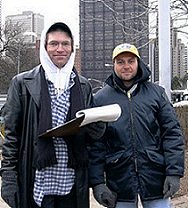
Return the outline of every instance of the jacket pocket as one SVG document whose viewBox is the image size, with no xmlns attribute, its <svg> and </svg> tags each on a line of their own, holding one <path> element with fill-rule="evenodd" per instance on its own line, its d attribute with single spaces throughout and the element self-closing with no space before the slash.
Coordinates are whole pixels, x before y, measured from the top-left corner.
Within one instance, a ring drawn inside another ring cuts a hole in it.
<svg viewBox="0 0 188 208">
<path fill-rule="evenodd" d="M 110 171 L 114 170 L 117 171 L 117 169 L 121 168 L 122 171 L 124 168 L 130 161 L 131 156 L 126 153 L 125 150 L 124 150 L 113 154 L 112 156 L 112 154 L 106 157 L 106 168 L 112 170 Z"/>
<path fill-rule="evenodd" d="M 118 152 L 106 158 L 106 181 L 109 188 L 115 192 L 122 198 L 123 198 L 126 190 L 128 190 L 129 193 L 129 191 L 133 185 L 134 181 L 132 179 L 131 173 L 133 168 L 131 160 L 131 156 L 124 150 L 119 152 Z"/>
<path fill-rule="evenodd" d="M 164 156 L 163 155 L 159 153 L 154 151 L 155 150 L 146 150 L 147 157 L 148 157 L 151 162 L 157 166 L 164 166 L 165 164 Z"/>
<path fill-rule="evenodd" d="M 124 149 L 123 151 L 117 152 L 113 154 L 108 155 L 106 158 L 106 164 L 113 164 L 117 163 L 124 153 Z"/>
</svg>

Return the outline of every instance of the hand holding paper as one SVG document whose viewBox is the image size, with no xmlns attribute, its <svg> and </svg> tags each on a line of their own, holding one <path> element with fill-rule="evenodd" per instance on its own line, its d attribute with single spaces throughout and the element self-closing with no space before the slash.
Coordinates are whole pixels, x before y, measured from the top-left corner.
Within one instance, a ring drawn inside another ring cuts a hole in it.
<svg viewBox="0 0 188 208">
<path fill-rule="evenodd" d="M 117 104 L 110 104 L 112 105 L 100 106 L 102 107 L 97 107 L 81 110 L 76 113 L 76 118 L 52 129 L 48 130 L 39 136 L 44 138 L 45 137 L 57 137 L 68 136 L 76 134 L 79 131 L 80 127 L 84 126 L 91 123 L 101 121 L 106 122 L 110 122 L 115 121 L 120 117 L 121 113 L 121 109 L 119 105 Z"/>
</svg>

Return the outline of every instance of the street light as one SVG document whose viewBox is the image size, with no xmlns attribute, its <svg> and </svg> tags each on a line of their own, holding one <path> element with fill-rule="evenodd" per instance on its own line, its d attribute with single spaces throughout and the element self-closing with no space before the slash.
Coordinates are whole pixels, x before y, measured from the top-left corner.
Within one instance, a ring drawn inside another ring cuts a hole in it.
<svg viewBox="0 0 188 208">
<path fill-rule="evenodd" d="M 37 38 L 37 34 L 35 32 L 29 31 L 27 31 L 23 33 L 24 36 L 29 35 L 31 35 Z"/>
<path fill-rule="evenodd" d="M 18 49 L 17 60 L 17 74 L 19 74 L 20 70 L 20 61 L 21 49 L 20 48 L 21 40 L 19 39 L 15 40 L 14 40 L 16 44 L 17 47 L 18 45 Z"/>
<path fill-rule="evenodd" d="M 113 64 L 105 63 L 105 67 L 113 67 Z"/>
<path fill-rule="evenodd" d="M 96 86 L 96 84 L 103 87 L 104 86 L 104 82 L 101 81 L 94 78 L 88 78 L 88 79 L 91 83 L 92 85 L 92 82 L 95 83 Z"/>
<path fill-rule="evenodd" d="M 169 99 L 170 101 L 171 99 L 171 75 L 170 58 L 171 56 L 170 51 L 171 53 L 170 46 L 170 0 L 158 0 L 159 10 L 158 8 L 159 19 L 158 23 L 159 39 L 159 64 L 159 85 L 163 86 L 164 87 L 166 92 Z"/>
<path fill-rule="evenodd" d="M 18 55 L 17 68 L 17 74 L 21 73 L 20 72 L 20 42 L 18 42 Z"/>
<path fill-rule="evenodd" d="M 92 87 L 92 91 L 94 94 L 100 89 L 104 87 L 105 83 L 99 80 L 92 78 L 88 78 L 88 79 L 90 82 Z"/>
<path fill-rule="evenodd" d="M 102 82 L 101 81 L 94 78 L 88 78 L 89 81 L 93 81 L 98 83 L 101 84 Z"/>
<path fill-rule="evenodd" d="M 32 42 L 33 44 L 36 38 L 37 41 L 37 37 L 38 37 L 36 33 L 31 31 L 27 31 L 23 33 L 23 34 L 24 37 L 28 36 L 35 37 L 35 39 L 34 39 L 32 39 L 31 44 Z"/>
</svg>

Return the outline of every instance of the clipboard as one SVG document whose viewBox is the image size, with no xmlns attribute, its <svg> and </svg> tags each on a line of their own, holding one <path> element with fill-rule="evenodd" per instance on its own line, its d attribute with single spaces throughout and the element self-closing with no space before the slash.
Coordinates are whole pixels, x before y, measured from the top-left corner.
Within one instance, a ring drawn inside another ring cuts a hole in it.
<svg viewBox="0 0 188 208">
<path fill-rule="evenodd" d="M 91 123 L 100 121 L 107 122 L 111 122 L 115 121 L 120 117 L 121 113 L 121 109 L 119 105 L 117 104 L 110 104 L 112 105 L 108 105 L 99 107 L 95 107 L 82 110 L 78 111 L 75 118 L 63 124 L 48 130 L 40 135 L 39 134 L 39 138 L 58 137 L 68 136 L 75 135 L 79 131 L 81 127 Z"/>
<path fill-rule="evenodd" d="M 75 135 L 80 129 L 80 126 L 84 119 L 85 115 L 83 115 L 77 118 L 75 118 L 59 126 L 53 128 L 49 130 L 48 130 L 42 134 L 38 136 L 42 138 L 55 137 L 59 137 Z"/>
</svg>

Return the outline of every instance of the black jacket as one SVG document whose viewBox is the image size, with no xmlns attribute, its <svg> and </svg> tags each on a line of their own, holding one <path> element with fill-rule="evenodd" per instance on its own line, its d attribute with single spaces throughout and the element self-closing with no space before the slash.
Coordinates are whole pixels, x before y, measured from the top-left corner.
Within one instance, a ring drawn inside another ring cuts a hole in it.
<svg viewBox="0 0 188 208">
<path fill-rule="evenodd" d="M 41 81 L 40 76 L 40 70 L 38 66 L 32 70 L 21 74 L 13 78 L 11 82 L 8 94 L 8 98 L 5 107 L 6 111 L 5 116 L 5 127 L 6 135 L 5 142 L 3 146 L 3 159 L 2 161 L 1 176 L 4 171 L 16 171 L 18 176 L 19 193 L 20 203 L 19 208 L 33 208 L 33 187 L 36 168 L 35 167 L 35 161 L 34 160 L 36 152 L 36 145 L 38 137 L 39 110 L 40 98 Z M 75 171 L 76 177 L 75 181 L 76 189 L 77 201 L 78 207 L 89 208 L 89 201 L 88 178 L 88 172 L 87 168 L 83 168 Z M 91 87 L 85 78 L 80 76 L 80 81 L 86 107 L 88 107 L 92 100 Z"/>
<path fill-rule="evenodd" d="M 133 86 L 130 90 L 125 89 L 119 78 L 113 73 L 106 81 L 107 85 L 94 96 L 94 101 L 96 106 L 100 106 L 109 104 L 118 103 L 122 110 L 122 115 L 117 121 L 109 123 L 104 136 L 100 141 L 95 142 L 90 150 L 90 164 L 89 173 L 91 186 L 106 182 L 108 187 L 113 191 L 117 193 L 118 201 L 134 201 L 137 193 L 140 193 L 142 200 L 151 200 L 163 197 L 163 188 L 164 180 L 167 175 L 178 176 L 182 177 L 184 172 L 184 142 L 181 129 L 174 110 L 171 104 L 168 100 L 163 88 L 148 81 L 150 72 L 143 62 L 139 60 L 139 66 L 138 73 Z"/>
</svg>

